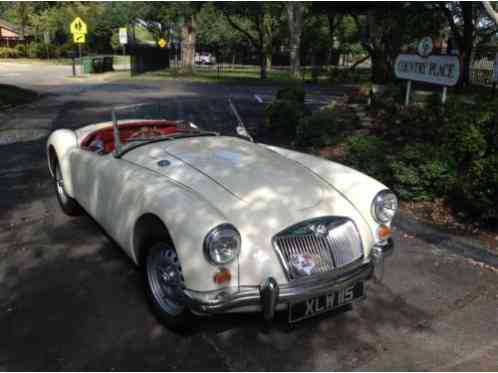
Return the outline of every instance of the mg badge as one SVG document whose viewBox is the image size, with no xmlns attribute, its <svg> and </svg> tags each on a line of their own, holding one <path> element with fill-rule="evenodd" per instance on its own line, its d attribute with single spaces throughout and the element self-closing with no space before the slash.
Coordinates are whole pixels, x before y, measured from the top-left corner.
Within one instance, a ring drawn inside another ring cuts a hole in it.
<svg viewBox="0 0 498 373">
<path fill-rule="evenodd" d="M 316 224 L 312 229 L 316 237 L 323 237 L 327 235 L 328 231 L 328 230 L 325 224 Z"/>
<path fill-rule="evenodd" d="M 316 266 L 316 264 L 313 258 L 310 254 L 293 254 L 290 259 L 290 263 L 297 274 L 302 275 L 310 275 L 313 271 Z"/>
</svg>

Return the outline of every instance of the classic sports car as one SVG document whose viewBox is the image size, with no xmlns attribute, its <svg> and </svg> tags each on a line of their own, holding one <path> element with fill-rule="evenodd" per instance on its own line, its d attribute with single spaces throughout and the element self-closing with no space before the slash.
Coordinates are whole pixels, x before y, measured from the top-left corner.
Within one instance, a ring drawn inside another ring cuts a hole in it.
<svg viewBox="0 0 498 373">
<path fill-rule="evenodd" d="M 113 111 L 112 121 L 86 126 L 76 130 L 60 129 L 52 133 L 47 142 L 48 166 L 54 181 L 56 194 L 62 210 L 71 216 L 86 210 L 124 250 L 135 263 L 143 268 L 145 288 L 154 310 L 167 325 L 177 328 L 187 327 L 192 316 L 234 312 L 262 312 L 265 320 L 271 320 L 277 310 L 288 310 L 289 322 L 295 322 L 365 298 L 365 280 L 382 276 L 384 259 L 393 249 L 390 226 L 398 206 L 397 197 L 378 181 L 343 165 L 291 150 L 253 142 L 244 130 L 242 122 L 236 132 L 242 136 L 222 136 L 185 121 L 161 119 L 118 119 Z"/>
</svg>

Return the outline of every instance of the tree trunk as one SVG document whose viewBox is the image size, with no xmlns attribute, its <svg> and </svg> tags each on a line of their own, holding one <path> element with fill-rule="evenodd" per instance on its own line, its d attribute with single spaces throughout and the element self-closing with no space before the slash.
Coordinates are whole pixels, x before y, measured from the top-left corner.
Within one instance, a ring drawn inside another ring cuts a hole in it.
<svg viewBox="0 0 498 373">
<path fill-rule="evenodd" d="M 265 80 L 267 77 L 267 59 L 264 50 L 260 50 L 260 79 Z"/>
<path fill-rule="evenodd" d="M 261 38 L 263 46 L 263 50 L 265 62 L 265 79 L 267 74 L 267 70 L 271 69 L 272 63 L 273 43 L 272 36 L 273 38 L 272 22 L 271 18 L 268 14 L 264 14 L 263 19 L 262 27 L 261 29 L 262 33 Z"/>
<path fill-rule="evenodd" d="M 487 13 L 492 20 L 498 25 L 498 13 L 494 10 L 489 1 L 482 1 L 482 2 Z"/>
<path fill-rule="evenodd" d="M 295 79 L 299 79 L 300 75 L 300 48 L 302 31 L 303 27 L 304 5 L 302 2 L 289 2 L 287 6 L 288 18 L 290 37 L 289 41 L 290 55 L 290 73 L 291 77 Z"/>
<path fill-rule="evenodd" d="M 462 1 L 462 12 L 464 23 L 462 52 L 463 56 L 463 76 L 461 81 L 463 86 L 469 85 L 470 75 L 470 69 L 471 59 L 473 48 L 474 35 L 473 14 L 473 9 L 472 2 L 467 3 Z"/>
<path fill-rule="evenodd" d="M 385 53 L 381 50 L 377 49 L 372 51 L 371 55 L 372 67 L 371 69 L 372 73 L 372 83 L 382 85 L 386 84 L 389 81 L 391 74 L 389 66 Z"/>
<path fill-rule="evenodd" d="M 182 29 L 182 40 L 181 57 L 181 61 L 183 68 L 188 71 L 192 71 L 193 70 L 195 55 L 195 50 L 197 27 L 197 23 L 196 16 L 192 15 L 187 22 L 183 24 Z"/>
<path fill-rule="evenodd" d="M 386 84 L 389 80 L 391 75 L 388 58 L 383 41 L 383 32 L 381 22 L 384 15 L 378 14 L 382 11 L 375 8 L 369 10 L 368 15 L 368 22 L 371 46 L 369 49 L 369 53 L 371 57 L 372 65 L 372 83 L 382 85 Z"/>
</svg>

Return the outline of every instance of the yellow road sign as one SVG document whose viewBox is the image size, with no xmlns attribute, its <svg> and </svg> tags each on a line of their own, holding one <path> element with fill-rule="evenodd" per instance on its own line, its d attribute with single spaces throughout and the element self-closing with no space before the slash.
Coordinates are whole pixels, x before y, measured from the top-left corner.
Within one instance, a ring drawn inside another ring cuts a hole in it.
<svg viewBox="0 0 498 373">
<path fill-rule="evenodd" d="M 86 39 L 86 34 L 82 33 L 73 33 L 73 39 L 74 43 L 80 44 L 85 43 Z"/>
<path fill-rule="evenodd" d="M 71 33 L 76 34 L 87 34 L 88 30 L 87 28 L 87 24 L 79 17 L 76 17 L 70 25 L 70 29 Z"/>
<path fill-rule="evenodd" d="M 162 38 L 158 41 L 159 46 L 162 48 L 163 48 L 168 45 L 168 41 L 166 39 Z"/>
</svg>

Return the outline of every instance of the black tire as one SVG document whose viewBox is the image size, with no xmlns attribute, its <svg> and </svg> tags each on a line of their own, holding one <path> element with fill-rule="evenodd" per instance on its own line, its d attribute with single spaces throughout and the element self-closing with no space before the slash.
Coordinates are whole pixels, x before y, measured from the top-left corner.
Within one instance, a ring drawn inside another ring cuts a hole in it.
<svg viewBox="0 0 498 373">
<path fill-rule="evenodd" d="M 183 276 L 181 272 L 181 266 L 175 250 L 170 243 L 165 241 L 157 243 L 148 249 L 143 264 L 143 270 L 144 284 L 147 298 L 153 312 L 160 322 L 173 331 L 180 333 L 187 333 L 193 331 L 196 325 L 196 318 L 175 292 L 180 291 L 183 285 Z"/>
<path fill-rule="evenodd" d="M 54 161 L 53 178 L 54 186 L 57 198 L 57 199 L 62 210 L 66 215 L 71 216 L 79 216 L 83 214 L 83 210 L 77 202 L 76 200 L 69 196 L 66 192 L 64 188 L 64 182 L 62 174 L 60 168 L 58 160 Z"/>
</svg>

